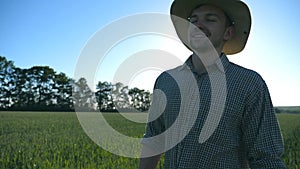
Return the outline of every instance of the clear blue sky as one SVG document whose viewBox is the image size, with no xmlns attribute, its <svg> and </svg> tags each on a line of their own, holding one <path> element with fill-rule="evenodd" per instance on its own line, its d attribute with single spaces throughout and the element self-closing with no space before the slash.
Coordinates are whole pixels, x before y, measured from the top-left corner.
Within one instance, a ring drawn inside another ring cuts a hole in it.
<svg viewBox="0 0 300 169">
<path fill-rule="evenodd" d="M 124 17 L 139 13 L 152 12 L 156 12 L 168 14 L 171 0 L 119 0 L 101 1 L 97 0 L 93 1 L 53 0 L 0 0 L 0 55 L 14 62 L 17 67 L 26 68 L 38 65 L 47 65 L 59 72 L 65 72 L 69 77 L 73 76 L 76 63 L 82 49 L 91 36 L 97 31 L 114 21 Z M 230 60 L 245 67 L 255 70 L 262 75 L 269 87 L 273 102 L 275 106 L 300 106 L 300 60 L 298 53 L 300 34 L 300 10 L 298 10 L 300 3 L 298 0 L 287 0 L 283 1 L 275 0 L 266 0 L 262 1 L 244 0 L 248 4 L 252 13 L 253 24 L 248 43 L 244 51 L 237 55 L 229 56 Z"/>
</svg>

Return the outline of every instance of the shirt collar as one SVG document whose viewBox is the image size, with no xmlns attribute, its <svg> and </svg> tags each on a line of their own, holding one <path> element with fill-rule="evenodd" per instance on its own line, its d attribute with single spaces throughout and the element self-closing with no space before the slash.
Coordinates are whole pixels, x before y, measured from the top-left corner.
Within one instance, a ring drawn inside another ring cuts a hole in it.
<svg viewBox="0 0 300 169">
<path fill-rule="evenodd" d="M 210 69 L 208 70 L 211 71 L 217 70 L 223 73 L 225 73 L 227 68 L 230 63 L 226 55 L 227 54 L 222 53 L 220 57 L 214 62 L 215 63 L 211 65 L 206 69 Z M 192 54 L 180 68 L 179 70 L 181 71 L 182 70 L 193 70 L 191 71 L 196 72 L 192 62 Z"/>
</svg>

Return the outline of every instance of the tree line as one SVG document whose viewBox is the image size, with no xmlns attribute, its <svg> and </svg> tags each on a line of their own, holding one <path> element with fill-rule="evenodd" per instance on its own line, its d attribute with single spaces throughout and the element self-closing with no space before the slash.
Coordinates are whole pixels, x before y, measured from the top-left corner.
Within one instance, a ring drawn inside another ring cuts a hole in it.
<svg viewBox="0 0 300 169">
<path fill-rule="evenodd" d="M 120 82 L 115 84 L 105 81 L 103 82 L 99 81 L 96 86 L 96 91 L 93 91 L 88 85 L 87 80 L 83 77 L 77 80 L 77 81 L 69 77 L 64 73 L 58 73 L 53 69 L 48 66 L 34 66 L 28 69 L 22 69 L 15 66 L 13 61 L 9 61 L 4 57 L 0 55 L 0 110 L 23 111 L 95 111 L 99 110 L 102 112 L 131 111 L 146 111 L 149 109 L 151 100 L 151 93 L 143 89 L 126 87 Z"/>
</svg>

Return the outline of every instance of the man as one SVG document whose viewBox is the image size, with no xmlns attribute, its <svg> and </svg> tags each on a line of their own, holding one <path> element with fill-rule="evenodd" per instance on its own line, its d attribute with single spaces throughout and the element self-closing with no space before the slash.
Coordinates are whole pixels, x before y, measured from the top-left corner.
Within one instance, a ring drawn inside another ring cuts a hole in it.
<svg viewBox="0 0 300 169">
<path fill-rule="evenodd" d="M 283 144 L 280 130 L 267 87 L 263 79 L 255 72 L 229 62 L 226 55 L 238 53 L 244 49 L 249 35 L 251 24 L 251 18 L 249 10 L 246 4 L 238 0 L 174 0 L 171 9 L 172 20 L 178 35 L 181 40 L 193 53 L 183 65 L 171 70 L 164 72 L 157 78 L 154 89 L 153 101 L 150 109 L 146 132 L 142 141 L 143 146 L 140 163 L 140 169 L 150 169 L 155 168 L 160 158 L 161 154 L 165 153 L 165 168 L 172 169 L 227 168 L 285 168 L 280 156 L 283 152 Z"/>
</svg>

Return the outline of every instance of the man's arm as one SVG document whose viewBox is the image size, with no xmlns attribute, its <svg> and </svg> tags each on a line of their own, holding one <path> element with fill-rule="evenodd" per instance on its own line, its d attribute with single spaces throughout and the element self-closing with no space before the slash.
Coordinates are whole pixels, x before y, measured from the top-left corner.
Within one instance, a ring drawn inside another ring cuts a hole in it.
<svg viewBox="0 0 300 169">
<path fill-rule="evenodd" d="M 141 155 L 141 157 L 144 157 L 146 158 L 140 158 L 140 160 L 139 169 L 155 169 L 160 159 L 161 154 L 160 154 L 153 156 L 149 157 L 145 157 L 146 156 L 148 155 L 146 154 L 153 154 L 151 149 L 144 145 L 143 144 Z"/>
<path fill-rule="evenodd" d="M 266 84 L 263 82 L 261 86 L 257 85 L 257 90 L 252 91 L 248 99 L 246 107 L 246 112 L 244 112 L 244 118 L 242 127 L 244 144 L 246 149 L 250 167 L 253 168 L 279 168 L 277 169 L 285 168 L 284 164 L 280 157 L 283 153 L 283 142 L 281 134 L 280 129 L 276 116 Z"/>
</svg>

